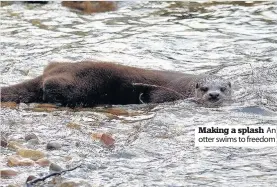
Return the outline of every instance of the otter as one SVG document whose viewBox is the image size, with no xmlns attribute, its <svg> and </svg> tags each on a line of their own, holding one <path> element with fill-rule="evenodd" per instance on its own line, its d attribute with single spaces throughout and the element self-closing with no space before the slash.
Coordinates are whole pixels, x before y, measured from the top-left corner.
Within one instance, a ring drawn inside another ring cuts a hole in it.
<svg viewBox="0 0 277 187">
<path fill-rule="evenodd" d="M 122 65 L 106 62 L 82 61 L 75 63 L 66 62 L 62 63 L 50 63 L 44 70 L 43 74 L 33 79 L 14 85 L 1 88 L 1 101 L 6 102 L 10 101 L 20 103 L 49 103 L 58 104 L 64 106 L 74 107 L 78 106 L 87 107 L 91 107 L 103 104 L 119 104 L 123 105 L 130 104 L 153 103 L 158 103 L 169 102 L 182 99 L 190 98 L 194 98 L 197 102 L 207 106 L 218 106 L 231 97 L 231 83 L 220 77 L 209 75 L 191 75 L 178 72 L 169 71 L 151 70 L 144 69 Z"/>
</svg>

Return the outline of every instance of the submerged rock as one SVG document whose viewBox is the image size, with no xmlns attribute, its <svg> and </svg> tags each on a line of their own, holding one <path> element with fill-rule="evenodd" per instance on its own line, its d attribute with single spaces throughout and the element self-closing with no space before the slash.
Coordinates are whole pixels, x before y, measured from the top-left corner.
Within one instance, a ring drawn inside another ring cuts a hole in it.
<svg viewBox="0 0 277 187">
<path fill-rule="evenodd" d="M 63 1 L 62 4 L 63 6 L 82 11 L 86 13 L 90 13 L 103 12 L 113 11 L 116 10 L 117 6 L 116 2 L 102 1 L 96 1 L 92 2 L 86 1 Z"/>
<path fill-rule="evenodd" d="M 109 147 L 114 146 L 115 140 L 116 139 L 113 139 L 111 135 L 103 133 L 92 133 L 91 136 L 92 139 L 96 140 L 100 140 L 105 146 Z"/>
<path fill-rule="evenodd" d="M 57 150 L 61 148 L 61 144 L 57 142 L 49 142 L 48 144 L 47 142 L 46 149 L 49 150 Z"/>
<path fill-rule="evenodd" d="M 79 130 L 81 129 L 81 126 L 78 124 L 71 122 L 66 125 L 68 128 Z"/>
<path fill-rule="evenodd" d="M 8 144 L 7 139 L 6 137 L 1 135 L 1 147 L 7 147 Z"/>
<path fill-rule="evenodd" d="M 63 170 L 62 167 L 61 167 L 58 165 L 54 163 L 51 163 L 49 167 L 49 170 L 54 172 L 58 172 Z"/>
<path fill-rule="evenodd" d="M 35 135 L 37 134 L 31 133 L 29 135 L 28 133 L 25 137 L 25 140 L 28 141 L 32 139 L 37 139 L 38 141 L 38 137 Z"/>
<path fill-rule="evenodd" d="M 119 108 L 108 108 L 104 111 L 113 115 L 120 116 L 120 115 L 127 116 L 129 115 L 129 112 L 123 109 Z"/>
<path fill-rule="evenodd" d="M 36 177 L 32 175 L 31 175 L 29 176 L 28 177 L 26 180 L 26 183 L 35 179 Z"/>
<path fill-rule="evenodd" d="M 31 110 L 34 112 L 52 112 L 58 110 L 55 108 L 32 108 Z"/>
<path fill-rule="evenodd" d="M 37 139 L 31 139 L 27 142 L 29 146 L 38 145 L 39 144 L 39 140 Z M 27 147 L 28 147 L 28 146 L 27 145 Z"/>
<path fill-rule="evenodd" d="M 17 152 L 17 154 L 23 157 L 28 158 L 29 158 L 35 161 L 46 156 L 45 155 L 43 152 L 37 150 L 29 149 L 18 149 Z"/>
<path fill-rule="evenodd" d="M 34 161 L 28 158 L 22 158 L 21 156 L 17 155 L 13 155 L 8 157 L 8 161 L 7 165 L 11 167 L 20 166 L 32 166 L 36 163 Z"/>
<path fill-rule="evenodd" d="M 16 109 L 17 107 L 17 103 L 15 102 L 1 102 L 1 107 L 5 108 Z"/>
<path fill-rule="evenodd" d="M 4 168 L 0 170 L 1 179 L 2 178 L 10 178 L 17 175 L 18 174 L 17 170 L 12 169 L 8 168 Z"/>
<path fill-rule="evenodd" d="M 41 103 L 43 104 L 37 104 L 36 107 L 39 108 L 58 108 L 58 106 L 53 104 L 45 103 Z"/>
<path fill-rule="evenodd" d="M 86 181 L 82 179 L 76 178 L 70 178 L 72 179 L 68 179 L 62 182 L 59 186 L 60 187 L 90 187 L 93 185 L 91 185 Z"/>
<path fill-rule="evenodd" d="M 102 134 L 101 139 L 100 139 L 102 143 L 103 143 L 108 147 L 114 146 L 115 141 L 116 140 L 112 138 L 111 135 L 107 134 Z"/>
<path fill-rule="evenodd" d="M 40 158 L 42 159 L 38 159 L 36 162 L 36 164 L 37 164 L 43 167 L 48 166 L 49 166 L 51 162 L 47 159 L 45 158 Z"/>
<path fill-rule="evenodd" d="M 16 141 L 8 141 L 8 148 L 13 150 L 17 150 L 23 148 L 23 145 L 20 143 Z"/>
</svg>

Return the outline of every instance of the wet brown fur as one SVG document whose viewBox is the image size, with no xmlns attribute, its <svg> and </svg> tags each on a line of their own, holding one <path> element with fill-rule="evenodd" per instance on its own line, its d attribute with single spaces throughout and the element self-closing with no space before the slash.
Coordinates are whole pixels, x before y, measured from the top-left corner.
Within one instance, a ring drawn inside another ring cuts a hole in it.
<svg viewBox="0 0 277 187">
<path fill-rule="evenodd" d="M 199 76 L 189 75 L 177 72 L 152 70 L 149 70 L 111 63 L 85 61 L 76 63 L 53 63 L 47 66 L 41 76 L 25 82 L 10 86 L 1 88 L 1 101 L 9 101 L 29 103 L 59 103 L 65 106 L 93 106 L 101 104 L 135 104 L 152 102 L 157 103 L 177 100 L 187 98 L 193 96 L 195 88 L 195 83 Z M 156 85 L 156 87 L 148 86 L 146 85 Z M 134 85 L 134 83 L 140 83 L 140 85 Z"/>
</svg>

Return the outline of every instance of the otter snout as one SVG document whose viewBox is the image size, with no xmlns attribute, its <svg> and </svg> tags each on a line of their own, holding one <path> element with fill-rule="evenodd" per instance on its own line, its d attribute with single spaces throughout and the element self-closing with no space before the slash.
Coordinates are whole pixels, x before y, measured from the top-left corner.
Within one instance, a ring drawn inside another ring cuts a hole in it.
<svg viewBox="0 0 277 187">
<path fill-rule="evenodd" d="M 221 98 L 219 98 L 220 94 L 217 92 L 211 92 L 209 93 L 208 94 L 208 99 L 211 101 L 217 101 Z"/>
</svg>

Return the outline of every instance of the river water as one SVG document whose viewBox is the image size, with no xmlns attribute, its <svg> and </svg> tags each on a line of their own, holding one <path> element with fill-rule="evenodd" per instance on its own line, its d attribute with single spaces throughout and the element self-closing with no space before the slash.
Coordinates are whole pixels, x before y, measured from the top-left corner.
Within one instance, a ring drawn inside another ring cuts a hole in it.
<svg viewBox="0 0 277 187">
<path fill-rule="evenodd" d="M 1 23 L 1 86 L 17 83 L 40 75 L 49 61 L 74 61 L 88 59 L 116 62 L 132 66 L 154 69 L 172 70 L 195 74 L 210 73 L 220 75 L 232 82 L 234 103 L 218 108 L 204 108 L 185 101 L 181 101 L 153 106 L 144 105 L 114 106 L 120 110 L 128 111 L 131 115 L 108 115 L 95 109 L 84 111 L 59 110 L 50 112 L 32 110 L 32 105 L 20 104 L 17 109 L 1 108 L 1 131 L 8 134 L 10 138 L 21 139 L 28 133 L 33 132 L 39 137 L 40 143 L 36 148 L 47 153 L 48 159 L 64 167 L 82 163 L 82 167 L 64 175 L 65 178 L 80 178 L 86 180 L 93 186 L 276 186 L 277 174 L 277 147 L 248 148 L 234 147 L 194 147 L 194 128 L 198 125 L 277 125 L 277 4 L 273 2 L 254 3 L 234 2 L 223 3 L 151 2 L 121 2 L 117 11 L 89 15 L 67 9 L 56 2 L 45 5 L 14 4 L 0 7 Z M 30 174 L 43 176 L 48 173 L 48 168 L 34 167 L 16 167 L 20 174 L 11 179 L 2 179 L 1 185 L 15 184 L 22 185 Z M 109 149 L 91 138 L 91 133 L 109 133 L 116 141 L 114 148 Z M 61 150 L 49 152 L 45 150 L 45 145 L 49 140 L 60 141 L 63 146 Z M 6 156 L 14 154 L 11 150 L 1 149 L 1 167 L 6 167 Z M 76 129 L 68 128 L 68 123 L 77 123 L 80 128 Z"/>
</svg>

